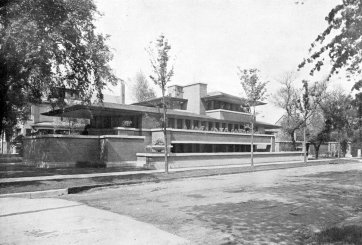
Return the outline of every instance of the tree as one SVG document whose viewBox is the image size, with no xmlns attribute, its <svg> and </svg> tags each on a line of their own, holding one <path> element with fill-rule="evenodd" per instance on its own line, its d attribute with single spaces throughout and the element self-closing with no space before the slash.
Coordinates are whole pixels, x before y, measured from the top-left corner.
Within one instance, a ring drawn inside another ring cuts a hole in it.
<svg viewBox="0 0 362 245">
<path fill-rule="evenodd" d="M 50 1 L 32 0 L 5 0 L 0 3 L 0 111 L 1 126 L 0 133 L 5 132 L 9 135 L 14 127 L 24 115 L 24 110 L 29 103 L 37 103 L 47 96 L 53 88 L 62 87 L 77 90 L 81 100 L 85 103 L 89 102 L 95 92 L 101 102 L 103 97 L 102 91 L 108 83 L 115 85 L 118 81 L 108 64 L 112 57 L 110 50 L 105 43 L 108 37 L 95 32 L 94 20 L 98 13 L 93 0 L 54 0 Z"/>
<path fill-rule="evenodd" d="M 289 137 L 292 142 L 293 150 L 296 150 L 296 137 L 295 139 L 296 132 L 301 126 L 303 124 L 303 120 L 297 112 L 298 105 L 297 104 L 301 91 L 294 86 L 294 83 L 296 79 L 296 74 L 293 72 L 285 72 L 279 80 L 281 87 L 273 96 L 273 103 L 277 106 L 285 111 L 281 124 L 282 129 Z"/>
<path fill-rule="evenodd" d="M 355 95 L 355 99 L 353 100 L 353 104 L 354 108 L 356 111 L 356 120 L 354 132 L 353 142 L 357 147 L 358 149 L 362 149 L 362 92 Z"/>
<path fill-rule="evenodd" d="M 310 73 L 312 75 L 317 70 L 318 72 L 325 63 L 325 56 L 328 55 L 332 65 L 329 76 L 330 78 L 334 73 L 338 73 L 343 67 L 346 70 L 349 76 L 356 76 L 357 80 L 354 86 L 354 89 L 362 88 L 362 81 L 361 77 L 362 69 L 362 0 L 343 0 L 343 3 L 339 4 L 331 10 L 326 18 L 328 26 L 315 40 L 311 45 L 310 51 L 311 55 L 300 64 L 299 68 L 303 67 L 308 63 L 312 63 L 313 67 Z"/>
<path fill-rule="evenodd" d="M 331 124 L 330 120 L 326 120 L 322 110 L 318 107 L 315 112 L 307 121 L 307 127 L 306 131 L 307 141 L 314 146 L 315 152 L 315 158 L 318 159 L 319 157 L 319 151 L 321 144 L 327 142 L 330 138 L 331 128 Z"/>
<path fill-rule="evenodd" d="M 251 166 L 254 167 L 253 155 L 254 149 L 254 135 L 255 113 L 255 106 L 262 100 L 266 98 L 266 86 L 268 82 L 262 82 L 258 80 L 260 80 L 259 73 L 259 69 L 242 69 L 238 66 L 239 73 L 238 73 L 241 84 L 247 98 L 249 106 L 253 108 L 253 113 L 251 123 Z"/>
<path fill-rule="evenodd" d="M 163 129 L 165 148 L 164 147 L 165 158 L 165 172 L 168 173 L 168 152 L 167 129 L 167 108 L 165 98 L 166 89 L 166 85 L 170 82 L 171 79 L 174 74 L 174 70 L 173 65 L 170 69 L 168 66 L 170 55 L 169 57 L 169 52 L 171 48 L 167 40 L 164 35 L 160 35 L 156 42 L 154 47 L 149 47 L 148 52 L 150 56 L 150 61 L 154 74 L 150 76 L 151 80 L 158 86 L 161 88 L 162 94 L 163 119 L 162 123 L 163 125 Z"/>
<path fill-rule="evenodd" d="M 307 128 L 307 120 L 314 115 L 318 107 L 323 99 L 324 93 L 326 89 L 326 82 L 318 83 L 314 83 L 311 87 L 308 82 L 309 81 L 303 80 L 303 93 L 301 98 L 297 100 L 297 112 L 302 119 L 303 124 L 301 125 L 303 128 L 303 145 L 304 159 L 304 163 L 307 163 L 307 143 L 306 145 L 307 138 L 306 134 Z"/>
<path fill-rule="evenodd" d="M 148 81 L 142 72 L 138 72 L 136 75 L 135 80 L 135 82 L 132 88 L 133 95 L 135 98 L 137 102 L 141 102 L 146 101 L 153 98 L 156 98 L 156 96 L 155 92 L 151 86 L 150 88 Z"/>
<path fill-rule="evenodd" d="M 321 105 L 321 107 L 326 118 L 330 121 L 331 127 L 331 137 L 336 139 L 340 146 L 338 149 L 338 157 L 340 157 L 340 148 L 345 155 L 346 148 L 348 141 L 352 138 L 353 134 L 353 128 L 357 125 L 358 121 L 357 117 L 356 112 L 353 108 L 351 96 L 347 95 L 342 91 L 338 90 L 333 91 L 328 93 L 325 99 Z"/>
</svg>

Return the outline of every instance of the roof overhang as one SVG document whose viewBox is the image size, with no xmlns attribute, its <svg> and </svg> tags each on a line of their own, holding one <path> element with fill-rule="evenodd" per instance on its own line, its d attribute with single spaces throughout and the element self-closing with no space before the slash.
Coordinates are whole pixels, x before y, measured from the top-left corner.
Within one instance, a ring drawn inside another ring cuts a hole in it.
<svg viewBox="0 0 362 245">
<path fill-rule="evenodd" d="M 242 98 L 232 95 L 220 92 L 212 92 L 203 97 L 202 99 L 205 101 L 215 100 L 230 103 L 244 105 L 251 104 L 251 101 L 248 100 L 244 98 Z M 265 102 L 257 101 L 256 100 L 255 106 L 265 105 L 266 104 Z"/>
<path fill-rule="evenodd" d="M 113 108 L 98 106 L 78 105 L 76 105 L 62 109 L 53 110 L 45 113 L 41 114 L 47 116 L 59 117 L 80 118 L 87 119 L 91 119 L 95 116 L 101 116 L 114 115 L 114 113 L 122 111 L 128 115 L 141 115 L 141 112 L 140 112 L 133 110 L 121 109 Z"/>
<path fill-rule="evenodd" d="M 256 125 L 264 127 L 264 129 L 278 129 L 282 127 L 278 125 L 277 125 L 264 122 L 256 121 L 255 125 L 256 123 Z"/>
<path fill-rule="evenodd" d="M 159 98 L 148 99 L 150 100 L 134 103 L 131 105 L 136 105 L 145 106 L 154 107 L 160 105 L 162 101 L 162 97 L 157 97 Z M 189 100 L 182 98 L 166 96 L 165 98 L 166 104 L 167 102 L 167 101 L 183 103 L 187 102 Z"/>
</svg>

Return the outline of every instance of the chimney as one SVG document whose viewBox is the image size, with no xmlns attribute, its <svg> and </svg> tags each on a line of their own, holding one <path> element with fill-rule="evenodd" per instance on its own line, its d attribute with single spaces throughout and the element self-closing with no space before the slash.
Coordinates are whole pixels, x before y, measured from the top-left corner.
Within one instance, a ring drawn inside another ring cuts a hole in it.
<svg viewBox="0 0 362 245">
<path fill-rule="evenodd" d="M 121 104 L 125 104 L 125 84 L 123 80 L 121 80 L 121 84 L 120 95 L 120 102 Z"/>
<path fill-rule="evenodd" d="M 173 85 L 168 87 L 168 95 L 172 96 L 170 97 L 183 98 L 183 87 L 178 85 Z"/>
<path fill-rule="evenodd" d="M 203 83 L 195 83 L 189 85 L 183 86 L 183 98 L 188 100 L 187 105 L 187 110 L 194 113 L 198 114 L 205 115 L 205 107 L 202 98 L 206 96 L 207 94 L 207 84 Z"/>
</svg>

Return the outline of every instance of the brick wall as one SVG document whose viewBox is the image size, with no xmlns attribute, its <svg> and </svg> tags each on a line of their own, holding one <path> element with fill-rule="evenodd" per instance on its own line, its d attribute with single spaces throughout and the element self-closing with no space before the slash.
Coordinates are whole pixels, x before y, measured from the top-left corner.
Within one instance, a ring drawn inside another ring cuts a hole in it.
<svg viewBox="0 0 362 245">
<path fill-rule="evenodd" d="M 54 135 L 50 136 L 44 136 L 26 137 L 24 140 L 24 154 L 23 158 L 25 163 L 34 164 L 38 166 L 49 167 L 53 165 L 62 164 L 65 166 L 69 166 L 77 164 L 81 164 L 87 162 L 90 164 L 99 164 L 99 140 L 97 136 L 79 136 Z"/>
<path fill-rule="evenodd" d="M 90 136 L 68 135 L 48 135 L 46 136 L 37 136 L 24 138 L 24 154 L 23 159 L 24 163 L 41 167 L 85 167 L 97 165 L 104 165 L 108 166 L 109 163 L 117 162 L 117 164 L 136 160 L 136 152 L 145 152 L 145 146 L 144 137 L 140 136 L 118 136 L 114 135 L 104 136 Z"/>
<path fill-rule="evenodd" d="M 108 163 L 118 163 L 123 162 L 136 161 L 136 153 L 145 152 L 145 142 L 144 137 L 136 136 L 125 136 L 121 138 L 112 136 L 101 136 L 101 139 L 105 141 L 105 158 L 104 160 Z"/>
</svg>

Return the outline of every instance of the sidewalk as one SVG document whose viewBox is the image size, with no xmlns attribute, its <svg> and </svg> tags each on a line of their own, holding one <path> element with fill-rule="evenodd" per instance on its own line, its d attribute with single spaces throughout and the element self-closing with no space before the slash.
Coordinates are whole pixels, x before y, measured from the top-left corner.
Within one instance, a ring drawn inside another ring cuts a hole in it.
<svg viewBox="0 0 362 245">
<path fill-rule="evenodd" d="M 45 196 L 47 197 L 75 193 L 93 188 L 117 185 L 136 184 L 148 182 L 153 182 L 166 181 L 183 178 L 202 177 L 216 175 L 234 174 L 253 171 L 261 171 L 286 168 L 301 167 L 305 167 L 315 165 L 328 164 L 336 159 L 323 159 L 310 161 L 305 165 L 302 161 L 294 162 L 261 163 L 255 165 L 254 170 L 248 165 L 237 165 L 191 168 L 170 169 L 169 174 L 165 174 L 163 170 L 150 170 L 136 171 L 116 172 L 68 175 L 39 176 L 33 177 L 9 178 L 0 179 L 0 197 L 9 197 L 9 195 L 19 197 L 32 197 L 30 198 Z M 340 163 L 347 162 L 359 162 L 359 159 L 340 159 Z M 43 193 L 40 192 L 47 191 Z"/>
<path fill-rule="evenodd" d="M 100 244 L 128 244 L 181 245 L 192 244 L 182 238 L 159 229 L 149 224 L 138 221 L 129 217 L 91 207 L 80 203 L 58 199 L 32 199 L 4 198 L 0 200 L 0 230 L 1 244 Z"/>
</svg>

